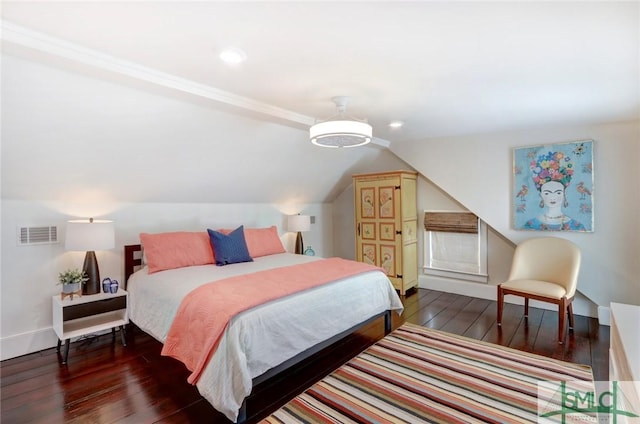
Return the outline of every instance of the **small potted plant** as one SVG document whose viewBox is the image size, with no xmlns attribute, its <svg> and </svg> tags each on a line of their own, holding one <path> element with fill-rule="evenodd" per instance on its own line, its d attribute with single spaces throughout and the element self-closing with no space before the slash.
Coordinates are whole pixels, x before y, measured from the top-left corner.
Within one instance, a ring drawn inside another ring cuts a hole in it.
<svg viewBox="0 0 640 424">
<path fill-rule="evenodd" d="M 58 283 L 62 285 L 62 293 L 77 293 L 80 289 L 80 285 L 88 280 L 84 272 L 76 268 L 77 269 L 67 269 L 66 271 L 59 273 L 58 279 Z"/>
</svg>

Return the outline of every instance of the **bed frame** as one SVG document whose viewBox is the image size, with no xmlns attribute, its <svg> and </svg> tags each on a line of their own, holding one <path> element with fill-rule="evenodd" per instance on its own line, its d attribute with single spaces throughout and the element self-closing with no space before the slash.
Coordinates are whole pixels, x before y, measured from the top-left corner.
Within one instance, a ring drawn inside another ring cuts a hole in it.
<svg viewBox="0 0 640 424">
<path fill-rule="evenodd" d="M 142 246 L 139 244 L 135 245 L 124 245 L 124 254 L 125 288 L 126 289 L 128 280 L 131 275 L 136 271 L 142 267 Z"/>
<path fill-rule="evenodd" d="M 390 334 L 392 327 L 392 322 L 391 311 L 388 310 L 380 314 L 376 315 L 353 327 L 325 341 L 318 344 L 275 367 L 256 377 L 252 381 L 254 391 L 258 385 L 265 383 L 272 378 L 306 360 L 332 345 L 337 343 L 349 335 L 383 317 L 384 317 L 384 335 Z M 142 267 L 142 248 L 140 244 L 124 246 L 125 288 L 126 289 L 129 277 L 136 271 Z M 247 414 L 247 399 L 245 399 L 240 410 L 237 423 L 242 423 L 251 418 L 256 418 Z"/>
</svg>

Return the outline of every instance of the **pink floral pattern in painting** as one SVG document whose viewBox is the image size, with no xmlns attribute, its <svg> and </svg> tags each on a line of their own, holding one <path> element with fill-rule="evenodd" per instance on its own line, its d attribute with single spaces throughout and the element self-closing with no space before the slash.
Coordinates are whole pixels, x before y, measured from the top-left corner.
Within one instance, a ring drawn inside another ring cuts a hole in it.
<svg viewBox="0 0 640 424">
<path fill-rule="evenodd" d="M 362 262 L 372 265 L 376 265 L 376 246 L 373 244 L 362 244 Z"/>
<path fill-rule="evenodd" d="M 376 238 L 375 228 L 375 224 L 373 223 L 362 223 L 362 238 L 364 239 L 371 240 L 375 240 Z"/>
<path fill-rule="evenodd" d="M 388 276 L 396 277 L 395 266 L 395 245 L 380 245 L 381 262 L 381 266 L 385 271 Z"/>
<path fill-rule="evenodd" d="M 393 223 L 380 223 L 380 238 L 381 240 L 385 240 L 394 241 L 395 239 L 395 224 Z"/>
<path fill-rule="evenodd" d="M 379 214 L 380 218 L 394 218 L 394 187 L 379 187 L 379 202 L 380 200 L 379 209 Z"/>
<path fill-rule="evenodd" d="M 361 209 L 362 218 L 375 218 L 374 198 L 375 192 L 373 188 L 362 188 L 361 191 L 361 205 L 362 211 Z"/>
</svg>

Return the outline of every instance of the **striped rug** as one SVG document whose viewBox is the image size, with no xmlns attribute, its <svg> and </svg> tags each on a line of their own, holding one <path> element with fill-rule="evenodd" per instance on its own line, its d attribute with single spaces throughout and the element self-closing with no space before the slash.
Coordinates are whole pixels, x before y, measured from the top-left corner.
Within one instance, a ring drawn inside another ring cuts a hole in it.
<svg viewBox="0 0 640 424">
<path fill-rule="evenodd" d="M 538 422 L 538 380 L 565 381 L 584 381 L 588 388 L 592 385 L 593 378 L 590 366 L 568 363 L 411 324 L 405 324 L 310 388 L 264 420 L 263 424 L 284 423 L 419 423 L 425 422 L 448 423 L 507 423 Z"/>
</svg>

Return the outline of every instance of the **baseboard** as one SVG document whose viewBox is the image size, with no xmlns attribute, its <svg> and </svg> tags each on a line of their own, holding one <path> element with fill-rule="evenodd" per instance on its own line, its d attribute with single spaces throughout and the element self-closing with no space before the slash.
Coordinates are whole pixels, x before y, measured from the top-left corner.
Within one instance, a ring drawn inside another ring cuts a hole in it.
<svg viewBox="0 0 640 424">
<path fill-rule="evenodd" d="M 36 352 L 56 346 L 58 340 L 52 327 L 47 328 L 10 336 L 4 337 L 0 340 L 0 360 L 8 359 Z"/>
<path fill-rule="evenodd" d="M 497 295 L 496 286 L 491 284 L 476 283 L 451 279 L 423 275 L 419 276 L 418 285 L 421 288 L 468 296 L 495 301 Z M 609 325 L 608 308 L 606 314 L 606 322 L 601 315 L 599 306 L 593 304 L 590 300 L 579 294 L 577 294 L 573 302 L 573 309 L 575 314 L 599 319 L 599 323 L 605 325 Z M 557 307 L 552 304 L 531 300 L 529 306 L 544 309 L 557 311 Z M 524 299 L 520 297 L 512 296 L 505 297 L 505 302 L 521 305 L 524 305 Z"/>
<path fill-rule="evenodd" d="M 471 282 L 440 277 L 421 275 L 419 278 L 418 283 L 420 288 L 435 290 L 450 293 L 491 300 L 496 301 L 496 288 L 495 286 L 482 283 Z"/>
<path fill-rule="evenodd" d="M 58 339 L 52 327 L 6 337 L 0 339 L 0 360 L 9 359 L 51 348 L 57 345 Z M 111 329 L 99 331 L 91 334 L 96 336 L 111 333 Z M 71 343 L 80 340 L 82 337 L 71 338 Z"/>
</svg>

